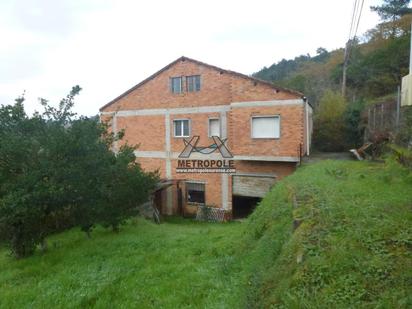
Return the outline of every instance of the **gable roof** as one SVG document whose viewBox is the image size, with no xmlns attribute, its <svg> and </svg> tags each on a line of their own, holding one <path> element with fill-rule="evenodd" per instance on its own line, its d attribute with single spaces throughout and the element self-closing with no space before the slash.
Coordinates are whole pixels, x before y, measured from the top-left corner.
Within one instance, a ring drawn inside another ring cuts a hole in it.
<svg viewBox="0 0 412 309">
<path fill-rule="evenodd" d="M 99 111 L 101 111 L 114 103 L 120 99 L 133 91 L 143 85 L 170 68 L 176 64 L 180 61 L 189 61 L 194 63 L 200 65 L 225 73 L 233 75 L 262 84 L 268 85 L 269 86 L 276 90 L 287 92 L 298 96 L 303 97 L 303 94 L 297 91 L 286 88 L 276 86 L 270 82 L 263 80 L 230 70 L 226 70 L 197 60 L 182 56 L 169 64 L 150 76 L 128 90 L 114 99 L 109 102 L 100 108 Z"/>
</svg>

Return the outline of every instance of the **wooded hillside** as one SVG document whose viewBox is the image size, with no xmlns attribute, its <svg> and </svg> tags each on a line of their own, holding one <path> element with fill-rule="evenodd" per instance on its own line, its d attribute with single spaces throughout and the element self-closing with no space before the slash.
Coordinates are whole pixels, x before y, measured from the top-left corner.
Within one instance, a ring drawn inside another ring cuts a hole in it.
<svg viewBox="0 0 412 309">
<path fill-rule="evenodd" d="M 403 76 L 408 74 L 409 61 L 410 27 L 412 15 L 408 14 L 393 22 L 384 22 L 371 29 L 355 42 L 351 52 L 348 68 L 348 83 L 347 99 L 351 102 L 361 99 L 370 100 L 379 97 L 395 94 Z M 319 47 L 315 56 L 303 55 L 288 60 L 284 59 L 253 74 L 257 78 L 271 81 L 275 84 L 303 92 L 316 107 L 320 99 L 326 90 L 340 91 L 342 79 L 342 70 L 344 58 L 344 48 L 331 51 Z"/>
<path fill-rule="evenodd" d="M 378 13 L 382 22 L 359 37 L 355 35 L 347 42 L 346 47 L 331 51 L 318 47 L 316 56 L 302 55 L 289 60 L 284 59 L 253 74 L 254 77 L 273 82 L 276 85 L 297 90 L 305 94 L 314 109 L 314 127 L 313 144 L 316 149 L 323 151 L 344 151 L 360 146 L 365 142 L 364 135 L 366 124 L 365 107 L 370 104 L 388 102 L 396 103 L 397 92 L 403 76 L 407 75 L 409 71 L 409 57 L 412 14 L 409 6 L 410 0 L 384 0 L 381 6 L 369 8 Z M 391 133 L 386 131 L 384 136 L 379 137 L 378 143 L 389 140 Z M 345 58 L 346 60 L 346 86 L 343 92 L 343 82 Z M 407 140 L 411 139 L 408 132 Z"/>
</svg>

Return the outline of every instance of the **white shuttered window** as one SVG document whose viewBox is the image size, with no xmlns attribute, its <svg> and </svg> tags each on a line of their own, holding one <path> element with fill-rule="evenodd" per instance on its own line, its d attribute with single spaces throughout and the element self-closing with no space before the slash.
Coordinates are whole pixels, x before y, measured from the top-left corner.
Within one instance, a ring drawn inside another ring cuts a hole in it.
<svg viewBox="0 0 412 309">
<path fill-rule="evenodd" d="M 280 138 L 280 117 L 278 116 L 262 116 L 257 117 L 252 117 L 252 138 Z"/>
<path fill-rule="evenodd" d="M 220 137 L 220 120 L 218 119 L 209 119 L 209 137 L 216 136 Z"/>
</svg>

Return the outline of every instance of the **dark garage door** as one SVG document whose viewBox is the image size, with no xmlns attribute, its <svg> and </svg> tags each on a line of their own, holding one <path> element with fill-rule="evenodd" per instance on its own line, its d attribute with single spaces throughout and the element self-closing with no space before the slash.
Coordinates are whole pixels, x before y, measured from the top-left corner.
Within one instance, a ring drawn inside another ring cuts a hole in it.
<svg viewBox="0 0 412 309">
<path fill-rule="evenodd" d="M 242 218 L 246 217 L 253 212 L 256 206 L 271 188 L 275 182 L 275 176 L 249 175 L 234 175 L 232 179 L 232 195 L 232 212 L 233 218 Z"/>
<path fill-rule="evenodd" d="M 233 195 L 240 196 L 257 197 L 261 198 L 265 196 L 265 195 L 275 183 L 275 176 L 265 176 L 243 175 L 233 175 Z"/>
</svg>

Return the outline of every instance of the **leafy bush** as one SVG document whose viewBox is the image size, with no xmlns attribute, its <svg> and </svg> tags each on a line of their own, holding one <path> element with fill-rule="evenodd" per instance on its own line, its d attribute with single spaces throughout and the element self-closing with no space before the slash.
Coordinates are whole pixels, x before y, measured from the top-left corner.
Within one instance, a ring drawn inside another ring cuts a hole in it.
<svg viewBox="0 0 412 309">
<path fill-rule="evenodd" d="M 344 114 L 345 128 L 346 141 L 346 145 L 351 148 L 356 148 L 360 147 L 363 143 L 363 137 L 364 133 L 365 125 L 362 121 L 362 113 L 365 107 L 365 104 L 363 100 L 359 100 L 348 104 Z"/>
<path fill-rule="evenodd" d="M 111 227 L 113 231 L 118 232 L 120 224 L 123 224 L 127 218 L 137 214 L 137 210 L 136 205 L 139 205 L 147 200 L 148 194 L 155 186 L 157 180 L 157 176 L 154 172 L 146 174 L 142 172 L 140 165 L 136 161 L 133 152 L 133 148 L 125 146 L 121 148 L 113 165 L 107 170 L 106 179 L 104 183 L 103 198 L 104 207 L 101 207 L 99 215 L 100 221 L 104 226 Z"/>
<path fill-rule="evenodd" d="M 145 174 L 136 162 L 133 147 L 125 145 L 115 154 L 110 148 L 113 142 L 121 138 L 122 134 L 109 133 L 106 124 L 100 122 L 95 118 L 75 118 L 75 114 L 71 111 L 75 98 L 81 87 L 75 86 L 68 96 L 61 101 L 58 108 L 51 107 L 46 100 L 41 100 L 44 110 L 43 114 L 35 113 L 31 118 L 24 112 L 23 98 L 16 99 L 16 104 L 0 107 L 0 221 L 1 237 L 7 244 L 17 258 L 25 257 L 33 253 L 37 245 L 44 244 L 47 236 L 73 226 L 78 226 L 89 235 L 94 225 L 98 223 L 109 225 L 116 231 L 124 220 L 134 214 L 134 208 L 147 199 L 157 180 L 157 174 Z"/>
<path fill-rule="evenodd" d="M 338 93 L 330 91 L 326 91 L 320 102 L 316 113 L 314 116 L 314 131 L 313 136 L 314 138 L 313 143 L 316 148 L 323 151 L 341 151 L 345 149 L 345 142 L 346 138 L 345 133 L 345 113 L 347 106 L 345 99 Z"/>
</svg>

